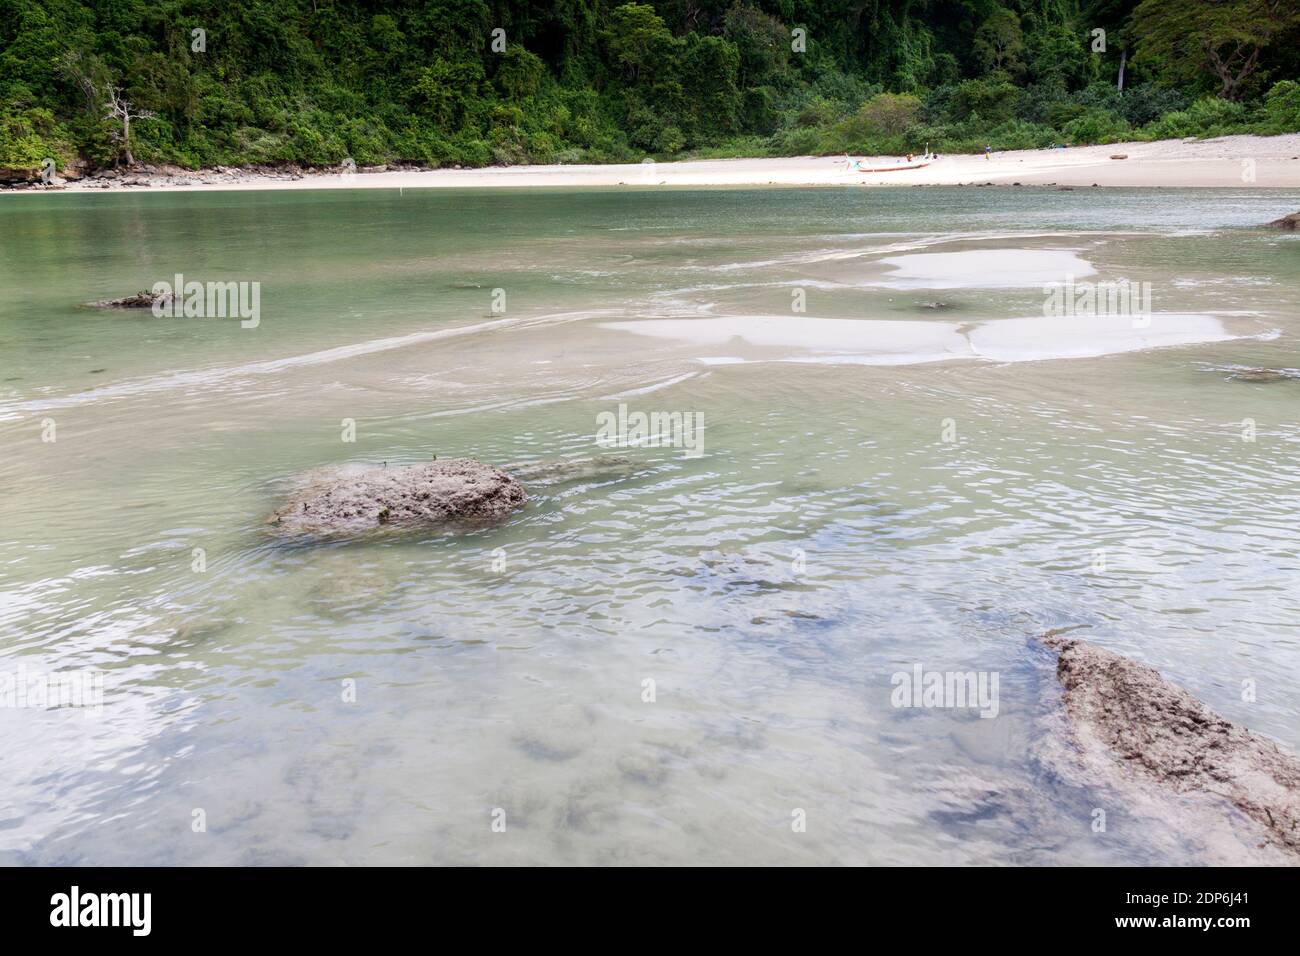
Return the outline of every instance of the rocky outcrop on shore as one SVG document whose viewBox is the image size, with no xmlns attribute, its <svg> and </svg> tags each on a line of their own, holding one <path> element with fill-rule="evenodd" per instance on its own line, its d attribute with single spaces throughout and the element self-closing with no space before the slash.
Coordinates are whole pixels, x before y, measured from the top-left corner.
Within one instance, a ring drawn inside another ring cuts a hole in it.
<svg viewBox="0 0 1300 956">
<path fill-rule="evenodd" d="M 1300 228 L 1300 212 L 1296 212 L 1265 224 L 1269 228 L 1294 231 Z"/>
<path fill-rule="evenodd" d="M 44 163 L 28 167 L 0 167 L 0 189 L 60 190 L 64 188 L 71 182 L 77 182 L 85 177 L 87 165 L 83 160 L 74 160 L 66 164 L 55 173 L 52 166 L 48 172 Z"/>
<path fill-rule="evenodd" d="M 40 169 L 0 169 L 0 188 L 27 189 L 62 189 L 69 181 L 79 181 L 82 188 L 99 189 L 172 187 L 202 185 L 236 185 L 244 183 L 297 181 L 313 177 L 336 179 L 341 175 L 364 175 L 395 171 L 416 171 L 427 167 L 410 164 L 363 166 L 348 165 L 325 168 L 302 167 L 297 165 L 232 167 L 222 166 L 193 170 L 173 165 L 140 164 L 129 168 L 105 168 L 88 170 L 79 164 L 70 164 L 48 183 L 43 180 Z"/>
<path fill-rule="evenodd" d="M 202 185 L 222 185 L 265 180 L 294 181 L 303 179 L 307 173 L 297 166 L 244 168 L 221 166 L 199 170 L 190 170 L 171 165 L 155 166 L 146 164 L 130 169 L 104 169 L 88 174 L 83 185 L 90 188 L 151 187 Z"/>
<path fill-rule="evenodd" d="M 485 527 L 500 523 L 527 501 L 527 492 L 513 476 L 473 458 L 455 458 L 403 466 L 348 466 L 316 472 L 306 477 L 269 521 L 273 532 L 280 535 L 334 536 L 366 533 L 379 529 L 424 529 Z"/>
<path fill-rule="evenodd" d="M 41 178 L 41 169 L 37 167 L 0 167 L 0 186 L 22 186 L 39 182 Z"/>
<path fill-rule="evenodd" d="M 1202 794 L 1224 799 L 1254 821 L 1271 842 L 1292 854 L 1300 854 L 1300 760 L 1270 740 L 1221 717 L 1152 668 L 1084 641 L 1049 633 L 1042 642 L 1059 654 L 1056 671 L 1062 690 L 1066 721 L 1079 755 L 1098 781 L 1140 781 L 1179 795 Z"/>
</svg>

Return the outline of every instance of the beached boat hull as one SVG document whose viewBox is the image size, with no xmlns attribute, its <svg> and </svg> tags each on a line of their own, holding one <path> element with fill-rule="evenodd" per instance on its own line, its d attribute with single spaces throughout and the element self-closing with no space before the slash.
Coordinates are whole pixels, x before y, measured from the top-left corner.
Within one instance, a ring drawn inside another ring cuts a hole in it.
<svg viewBox="0 0 1300 956">
<path fill-rule="evenodd" d="M 848 171 L 851 173 L 877 173 L 912 170 L 924 168 L 931 164 L 927 162 L 918 164 L 903 166 L 879 168 L 863 169 L 855 168 Z"/>
</svg>

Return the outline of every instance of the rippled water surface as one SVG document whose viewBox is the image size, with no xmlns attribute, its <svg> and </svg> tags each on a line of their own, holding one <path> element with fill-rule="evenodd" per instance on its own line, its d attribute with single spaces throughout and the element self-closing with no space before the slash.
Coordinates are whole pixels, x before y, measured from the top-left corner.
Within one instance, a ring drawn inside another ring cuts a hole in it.
<svg viewBox="0 0 1300 956">
<path fill-rule="evenodd" d="M 1300 240 L 1252 228 L 1299 206 L 1298 197 L 1260 191 L 984 189 L 262 193 L 7 197 L 0 216 L 0 672 L 103 674 L 103 707 L 0 707 L 0 861 L 11 863 L 1201 863 L 1204 848 L 1048 767 L 1035 747 L 1052 704 L 1052 665 L 1031 639 L 1049 628 L 1084 625 L 1092 640 L 1155 665 L 1227 716 L 1300 749 L 1300 423 L 1300 380 L 1235 381 L 1236 368 L 1300 369 Z M 288 545 L 264 526 L 294 475 L 321 465 L 469 456 L 500 464 L 612 454 L 630 461 L 535 482 L 527 508 L 498 530 Z M 1172 346 L 1051 324 L 1036 263 L 1089 270 L 1078 278 L 1148 282 L 1163 332 L 1218 330 Z M 85 309 L 79 303 L 131 293 L 173 276 L 261 282 L 260 324 Z M 999 674 L 999 712 L 891 707 L 891 674 L 923 668 Z M 596 446 L 598 416 L 619 408 L 703 415 L 703 449 Z M 943 263 L 920 256 L 979 253 L 975 269 Z M 1111 807 L 1106 834 L 1090 827 L 1096 806 Z"/>
</svg>

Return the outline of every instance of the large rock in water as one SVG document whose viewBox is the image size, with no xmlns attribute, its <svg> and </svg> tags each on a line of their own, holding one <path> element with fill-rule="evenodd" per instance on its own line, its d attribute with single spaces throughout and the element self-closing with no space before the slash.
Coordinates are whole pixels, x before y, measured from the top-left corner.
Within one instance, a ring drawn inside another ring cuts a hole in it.
<svg viewBox="0 0 1300 956">
<path fill-rule="evenodd" d="M 1273 228 L 1294 231 L 1300 228 L 1300 211 L 1273 221 L 1266 224 L 1268 228 Z"/>
<path fill-rule="evenodd" d="M 499 523 L 528 500 L 525 489 L 511 475 L 474 459 L 458 458 L 404 466 L 350 466 L 311 474 L 269 520 L 276 533 L 288 535 L 333 535 L 362 533 L 384 527 L 408 529 L 450 527 L 481 527 Z"/>
<path fill-rule="evenodd" d="M 1262 827 L 1278 844 L 1293 853 L 1300 853 L 1300 759 L 1278 747 L 1274 742 L 1217 715 L 1188 692 L 1166 680 L 1154 669 L 1084 641 L 1047 635 L 1043 643 L 1060 652 L 1056 672 L 1063 689 L 1066 714 L 1076 742 L 1087 757 L 1121 763 L 1122 773 L 1132 773 L 1179 793 L 1202 792 L 1225 798 Z"/>
</svg>

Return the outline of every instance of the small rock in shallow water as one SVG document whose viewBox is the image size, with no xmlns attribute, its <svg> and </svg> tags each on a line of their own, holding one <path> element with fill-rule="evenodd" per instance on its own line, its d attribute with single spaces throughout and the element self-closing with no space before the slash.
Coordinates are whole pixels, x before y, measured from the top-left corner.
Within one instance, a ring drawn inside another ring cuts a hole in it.
<svg viewBox="0 0 1300 956">
<path fill-rule="evenodd" d="M 1267 223 L 1265 227 L 1293 231 L 1300 229 L 1300 212 L 1296 212 L 1285 216 L 1279 219 Z"/>
<path fill-rule="evenodd" d="M 1231 380 L 1258 383 L 1268 383 L 1289 380 L 1295 377 L 1287 372 L 1279 370 L 1260 368 L 1238 370 L 1230 376 Z"/>
<path fill-rule="evenodd" d="M 350 466 L 311 474 L 269 521 L 276 534 L 334 535 L 363 533 L 382 528 L 482 527 L 497 524 L 528 500 L 525 490 L 511 475 L 474 459 L 438 459 L 428 463 L 397 467 L 375 466 Z"/>
</svg>

